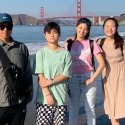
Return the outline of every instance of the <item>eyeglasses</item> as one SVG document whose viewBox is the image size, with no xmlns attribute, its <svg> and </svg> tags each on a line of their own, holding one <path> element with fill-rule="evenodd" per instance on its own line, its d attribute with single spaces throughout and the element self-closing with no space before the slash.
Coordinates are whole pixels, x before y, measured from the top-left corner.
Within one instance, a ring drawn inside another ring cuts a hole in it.
<svg viewBox="0 0 125 125">
<path fill-rule="evenodd" d="M 78 22 L 85 23 L 90 26 L 92 25 L 92 22 L 88 19 L 80 18 Z"/>
<path fill-rule="evenodd" d="M 0 30 L 4 30 L 6 28 L 8 30 L 12 30 L 12 26 L 11 25 L 5 26 L 7 25 L 0 25 Z"/>
</svg>

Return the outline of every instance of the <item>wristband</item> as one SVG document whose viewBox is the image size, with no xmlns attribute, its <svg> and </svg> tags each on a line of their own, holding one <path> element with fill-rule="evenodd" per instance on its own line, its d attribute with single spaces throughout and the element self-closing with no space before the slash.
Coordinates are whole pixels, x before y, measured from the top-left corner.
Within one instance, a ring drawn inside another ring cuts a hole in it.
<svg viewBox="0 0 125 125">
<path fill-rule="evenodd" d="M 56 83 L 55 82 L 53 78 L 52 80 L 52 84 Z"/>
</svg>

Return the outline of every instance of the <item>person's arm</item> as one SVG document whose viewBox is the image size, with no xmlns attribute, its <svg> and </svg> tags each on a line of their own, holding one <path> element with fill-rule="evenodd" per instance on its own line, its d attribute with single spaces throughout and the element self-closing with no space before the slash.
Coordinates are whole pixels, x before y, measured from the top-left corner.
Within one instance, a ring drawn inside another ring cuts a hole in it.
<svg viewBox="0 0 125 125">
<path fill-rule="evenodd" d="M 55 77 L 55 79 L 54 77 L 52 81 L 52 79 L 50 80 L 44 79 L 40 81 L 40 86 L 43 88 L 49 86 L 53 84 L 53 80 L 54 80 L 54 84 L 57 84 L 63 81 L 64 81 L 70 77 L 71 77 L 71 65 L 72 61 L 71 60 L 71 56 L 69 52 L 68 51 L 67 57 L 65 62 L 65 66 L 63 71 L 60 75 Z"/>
<path fill-rule="evenodd" d="M 39 83 L 42 88 L 49 86 L 53 84 L 57 84 L 60 82 L 64 81 L 64 80 L 68 79 L 68 77 L 63 75 L 61 75 L 56 77 L 52 80 L 51 78 L 51 80 L 43 79 L 39 82 L 41 83 Z M 53 82 L 54 79 L 54 83 Z"/>
<path fill-rule="evenodd" d="M 66 40 L 66 42 L 71 39 L 72 40 L 74 41 L 75 39 L 75 37 L 68 37 Z"/>
<path fill-rule="evenodd" d="M 99 53 L 95 56 L 98 62 L 98 66 L 95 72 L 91 78 L 86 80 L 85 83 L 86 87 L 87 86 L 93 82 L 94 82 L 94 81 L 101 72 L 104 67 L 105 67 L 105 63 L 103 57 L 101 53 Z"/>
<path fill-rule="evenodd" d="M 54 105 L 54 100 L 52 96 L 48 87 L 44 87 L 44 88 L 41 87 L 43 91 L 45 93 L 46 97 L 47 104 L 51 106 Z M 38 74 L 39 82 L 40 87 L 41 86 L 40 83 L 42 81 L 45 79 L 47 80 L 44 76 L 43 74 Z"/>
<path fill-rule="evenodd" d="M 63 75 L 59 75 L 61 76 L 58 76 L 53 79 L 55 83 L 58 83 L 68 79 L 68 77 Z"/>
<path fill-rule="evenodd" d="M 33 71 L 32 71 L 34 75 L 37 75 L 38 77 L 38 83 L 42 90 L 46 96 L 46 100 L 48 105 L 53 105 L 54 104 L 54 100 L 52 96 L 48 87 L 46 87 L 42 88 L 40 84 L 42 82 L 40 81 L 47 80 L 44 76 L 43 73 L 44 75 L 44 70 L 43 59 L 44 61 L 43 57 L 44 53 L 42 52 L 44 52 L 42 48 L 41 50 L 39 50 L 36 54 L 34 58 L 33 65 Z"/>
</svg>

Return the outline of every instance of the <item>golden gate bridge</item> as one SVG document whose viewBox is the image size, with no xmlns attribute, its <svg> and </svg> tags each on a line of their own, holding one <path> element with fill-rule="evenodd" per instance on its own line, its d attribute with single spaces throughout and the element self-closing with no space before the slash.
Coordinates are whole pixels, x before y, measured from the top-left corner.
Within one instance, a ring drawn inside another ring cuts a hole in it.
<svg viewBox="0 0 125 125">
<path fill-rule="evenodd" d="M 45 14 L 44 7 L 41 7 L 40 12 L 41 20 L 40 18 L 40 23 L 43 24 L 44 24 L 44 22 L 49 20 L 64 19 L 69 18 L 76 19 L 76 21 L 80 18 L 82 17 L 91 18 L 92 20 L 93 25 L 102 25 L 105 19 L 111 16 L 101 16 L 94 14 L 90 11 L 84 6 L 84 7 L 82 5 L 82 4 L 81 0 L 76 0 L 76 1 L 72 7 L 66 12 L 62 15 L 61 16 L 49 17 L 44 17 Z M 74 7 L 76 8 L 75 15 L 71 15 L 70 13 L 72 8 L 73 11 L 74 9 L 75 11 Z M 113 16 L 114 18 L 118 18 L 120 16 Z M 81 13 L 83 13 L 82 7 L 85 9 L 84 10 L 84 14 Z M 85 11 L 86 8 L 87 11 Z"/>
</svg>

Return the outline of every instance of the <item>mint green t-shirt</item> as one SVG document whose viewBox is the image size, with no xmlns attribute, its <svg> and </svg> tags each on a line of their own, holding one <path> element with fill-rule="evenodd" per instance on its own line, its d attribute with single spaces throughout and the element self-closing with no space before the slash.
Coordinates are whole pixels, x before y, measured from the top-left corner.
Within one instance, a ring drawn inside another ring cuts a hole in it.
<svg viewBox="0 0 125 125">
<path fill-rule="evenodd" d="M 61 50 L 55 51 L 51 50 L 46 47 L 45 47 L 41 49 L 36 53 L 36 56 L 34 60 L 33 67 L 33 73 L 37 75 L 38 74 L 43 74 L 45 78 L 49 79 L 47 80 L 53 79 L 57 76 L 62 75 L 66 76 L 70 78 L 71 78 L 71 62 L 72 64 L 70 53 L 66 50 L 63 47 Z M 67 80 L 65 80 L 65 81 L 48 86 L 49 89 L 54 99 L 54 104 L 58 106 L 61 105 L 67 105 L 67 101 L 68 96 L 67 91 Z M 41 87 L 38 85 L 37 93 L 36 98 L 36 103 L 38 103 L 47 104 L 46 97 Z"/>
</svg>

